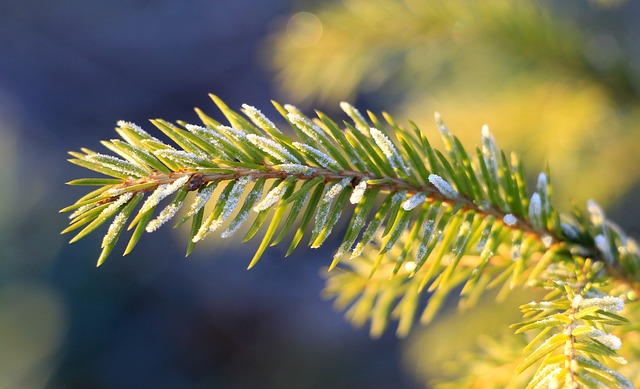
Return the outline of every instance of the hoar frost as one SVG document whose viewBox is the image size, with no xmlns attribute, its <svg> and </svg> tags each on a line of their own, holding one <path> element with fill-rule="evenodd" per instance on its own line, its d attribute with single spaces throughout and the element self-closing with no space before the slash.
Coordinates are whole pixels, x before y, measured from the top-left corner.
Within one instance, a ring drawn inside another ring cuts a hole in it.
<svg viewBox="0 0 640 389">
<path fill-rule="evenodd" d="M 351 181 L 354 178 L 348 177 L 343 179 L 339 182 L 333 184 L 330 188 L 324 195 L 319 204 L 315 219 L 315 223 L 313 232 L 316 233 L 322 230 L 325 226 L 329 216 L 330 207 L 333 200 Z"/>
<path fill-rule="evenodd" d="M 213 193 L 215 189 L 216 185 L 209 185 L 203 189 L 198 193 L 196 195 L 189 211 L 187 216 L 191 216 L 198 212 L 208 201 Z"/>
<path fill-rule="evenodd" d="M 424 202 L 426 198 L 426 193 L 422 192 L 418 192 L 408 199 L 402 203 L 402 207 L 405 211 L 409 211 L 415 208 Z"/>
<path fill-rule="evenodd" d="M 572 302 L 572 307 L 575 309 L 582 309 L 591 307 L 596 306 L 605 311 L 610 312 L 616 312 L 621 311 L 624 307 L 624 301 L 618 297 L 610 296 L 605 296 L 589 298 L 584 298 L 580 295 L 576 295 Z"/>
<path fill-rule="evenodd" d="M 510 214 L 506 214 L 503 218 L 503 221 L 506 225 L 511 226 L 515 225 L 517 223 L 517 219 L 514 215 L 509 213 Z"/>
<path fill-rule="evenodd" d="M 290 113 L 286 116 L 292 123 L 296 125 L 299 129 L 316 142 L 320 142 L 321 138 L 327 140 L 326 136 L 322 129 L 316 124 L 307 118 L 297 113 Z"/>
<path fill-rule="evenodd" d="M 292 145 L 302 152 L 310 154 L 312 158 L 316 160 L 321 167 L 328 169 L 336 169 L 337 163 L 330 157 L 321 151 L 313 147 L 303 143 L 297 142 L 293 142 Z"/>
<path fill-rule="evenodd" d="M 435 186 L 441 194 L 448 198 L 453 199 L 457 199 L 458 194 L 448 182 L 438 175 L 434 174 L 430 174 L 428 178 L 429 182 Z"/>
<path fill-rule="evenodd" d="M 369 128 L 365 125 L 367 122 L 366 120 L 358 110 L 350 104 L 344 101 L 340 103 L 340 107 L 354 122 L 356 129 L 366 136 L 369 136 Z"/>
<path fill-rule="evenodd" d="M 106 234 L 103 239 L 101 247 L 103 248 L 109 244 L 112 243 L 118 233 L 126 221 L 126 216 L 124 213 L 120 212 L 114 219 L 111 224 Z"/>
<path fill-rule="evenodd" d="M 366 190 L 367 186 L 367 184 L 366 179 L 362 179 L 354 189 L 350 197 L 350 203 L 353 204 L 358 204 L 362 199 Z"/>
<path fill-rule="evenodd" d="M 154 207 L 161 201 L 165 198 L 173 193 L 185 185 L 190 178 L 187 174 L 177 179 L 172 183 L 160 185 L 147 199 L 140 209 L 140 214 L 150 210 Z"/>
<path fill-rule="evenodd" d="M 269 119 L 258 109 L 254 107 L 247 104 L 243 104 L 242 106 L 246 115 L 248 116 L 255 125 L 266 131 L 268 129 L 272 130 L 278 133 L 281 133 L 277 128 L 273 122 Z"/>
<path fill-rule="evenodd" d="M 273 140 L 254 134 L 250 134 L 246 136 L 248 140 L 259 148 L 273 157 L 285 163 L 290 162 L 297 163 L 301 162 L 294 156 L 284 147 Z"/>
<path fill-rule="evenodd" d="M 172 219 L 177 213 L 181 207 L 182 203 L 179 205 L 171 204 L 166 207 L 156 218 L 149 222 L 149 223 L 146 227 L 146 231 L 149 233 L 153 232 L 159 228 L 168 221 Z"/>
<path fill-rule="evenodd" d="M 253 211 L 259 212 L 267 209 L 272 206 L 280 200 L 284 194 L 286 187 L 283 182 L 279 185 L 271 190 L 269 192 L 262 201 L 261 201 L 253 207 Z"/>
<path fill-rule="evenodd" d="M 376 143 L 392 166 L 393 168 L 397 168 L 406 169 L 403 163 L 403 161 L 393 143 L 385 134 L 376 128 L 371 127 L 370 130 L 371 135 Z"/>
</svg>

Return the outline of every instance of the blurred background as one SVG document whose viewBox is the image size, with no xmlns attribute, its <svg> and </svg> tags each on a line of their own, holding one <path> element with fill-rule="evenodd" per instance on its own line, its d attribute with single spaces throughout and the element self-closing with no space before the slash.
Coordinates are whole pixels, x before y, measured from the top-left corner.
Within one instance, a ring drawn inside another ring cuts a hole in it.
<svg viewBox="0 0 640 389">
<path fill-rule="evenodd" d="M 448 336 L 456 325 L 473 321 L 478 329 L 496 327 L 487 317 L 517 321 L 518 294 L 512 302 L 482 304 L 473 317 L 446 316 L 428 329 L 417 328 L 409 338 L 399 341 L 391 331 L 374 341 L 364 329 L 354 329 L 320 295 L 324 283 L 320 274 L 338 243 L 328 241 L 321 250 L 302 250 L 286 261 L 281 247 L 272 248 L 252 271 L 245 270 L 256 243 L 239 245 L 237 241 L 208 242 L 184 260 L 185 238 L 180 231 L 165 229 L 145 238 L 129 257 L 112 256 L 105 266 L 95 269 L 101 238 L 99 232 L 70 246 L 60 233 L 68 220 L 57 212 L 83 194 L 83 189 L 62 184 L 87 173 L 65 161 L 67 151 L 84 147 L 99 149 L 98 140 L 113 138 L 116 120 L 123 119 L 145 125 L 149 117 L 196 122 L 193 106 L 220 118 L 206 94 L 213 91 L 236 110 L 245 101 L 275 118 L 269 99 L 296 104 L 308 114 L 314 107 L 341 118 L 337 102 L 348 100 L 364 110 L 387 110 L 403 123 L 408 116 L 435 138 L 433 112 L 438 109 L 452 129 L 468 147 L 478 144 L 481 124 L 489 124 L 502 148 L 520 151 L 533 178 L 550 163 L 557 205 L 562 211 L 595 197 L 634 238 L 640 236 L 640 124 L 640 3 L 620 0 L 520 1 L 345 0 L 341 1 L 234 0 L 48 2 L 7 0 L 0 2 L 0 345 L 0 388 L 326 388 L 420 388 L 437 379 L 464 373 L 438 365 L 459 351 Z M 472 344 L 478 333 L 460 329 L 457 343 Z"/>
</svg>

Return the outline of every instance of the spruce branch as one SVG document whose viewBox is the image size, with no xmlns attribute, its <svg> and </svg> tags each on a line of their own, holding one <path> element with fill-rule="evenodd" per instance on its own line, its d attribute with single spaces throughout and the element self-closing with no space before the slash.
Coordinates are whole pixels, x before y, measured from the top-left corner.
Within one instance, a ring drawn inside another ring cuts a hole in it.
<svg viewBox="0 0 640 389">
<path fill-rule="evenodd" d="M 640 293 L 640 260 L 637 243 L 607 218 L 597 203 L 590 201 L 586 213 L 576 209 L 570 214 L 559 214 L 553 206 L 550 169 L 539 174 L 533 193 L 529 193 L 524 167 L 517 154 L 500 151 L 487 125 L 482 128 L 482 145 L 469 154 L 436 113 L 436 122 L 445 150 L 433 148 L 424 132 L 412 123 L 409 130 L 401 128 L 389 115 L 362 114 L 347 102 L 340 105 L 354 123 L 344 122 L 342 127 L 319 111 L 313 120 L 291 105 L 273 104 L 298 137 L 291 137 L 257 109 L 243 104 L 243 115 L 230 109 L 217 96 L 211 96 L 230 124 L 225 125 L 197 110 L 203 125 L 150 121 L 172 142 L 166 143 L 134 124 L 121 121 L 115 131 L 123 138 L 101 143 L 115 155 L 105 155 L 85 148 L 71 154 L 70 162 L 103 175 L 108 178 L 81 178 L 68 184 L 99 187 L 62 211 L 72 211 L 70 225 L 62 233 L 79 230 L 70 242 L 78 241 L 111 219 L 97 264 L 102 265 L 125 230 L 132 232 L 124 253 L 130 253 L 144 233 L 155 231 L 181 214 L 176 225 L 191 221 L 187 256 L 199 242 L 218 230 L 226 238 L 249 222 L 244 240 L 252 239 L 263 229 L 262 240 L 248 268 L 255 266 L 267 248 L 290 238 L 287 255 L 291 254 L 309 231 L 309 247 L 321 247 L 346 213 L 347 229 L 328 269 L 341 268 L 328 274 L 326 295 L 334 298 L 356 325 L 371 321 L 371 334 L 377 336 L 385 329 L 390 318 L 399 319 L 398 335 L 406 336 L 418 313 L 423 324 L 433 319 L 451 293 L 461 287 L 460 305 L 472 306 L 486 289 L 501 286 L 501 296 L 517 286 L 533 286 L 553 289 L 544 301 L 523 307 L 527 320 L 516 327 L 518 332 L 542 328 L 520 370 L 539 363 L 531 385 L 565 380 L 573 388 L 590 381 L 625 384 L 623 377 L 602 368 L 600 379 L 592 371 L 619 360 L 608 327 L 627 323 L 611 309 L 583 306 L 590 299 L 618 299 L 627 292 Z M 431 294 L 423 308 L 420 295 Z"/>
</svg>

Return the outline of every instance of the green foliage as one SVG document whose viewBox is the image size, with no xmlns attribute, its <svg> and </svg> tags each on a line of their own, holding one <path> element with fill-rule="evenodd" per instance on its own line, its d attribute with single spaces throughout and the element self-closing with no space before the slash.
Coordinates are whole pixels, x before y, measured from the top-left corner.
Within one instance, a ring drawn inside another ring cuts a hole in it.
<svg viewBox="0 0 640 389">
<path fill-rule="evenodd" d="M 640 182 L 640 167 L 635 158 L 640 137 L 637 127 L 640 117 L 639 68 L 632 59 L 638 57 L 638 47 L 628 42 L 636 42 L 635 18 L 629 17 L 632 1 L 616 10 L 605 9 L 588 3 L 624 3 L 620 1 L 457 0 L 441 1 L 404 0 L 340 0 L 316 3 L 290 18 L 288 23 L 274 32 L 268 41 L 273 43 L 266 52 L 281 89 L 290 100 L 307 102 L 312 106 L 337 104 L 341 100 L 365 96 L 396 115 L 424 123 L 430 120 L 431 106 L 438 109 L 465 144 L 474 144 L 479 126 L 488 121 L 503 147 L 519 151 L 530 166 L 541 166 L 548 161 L 552 162 L 555 182 L 572 182 L 555 188 L 556 206 L 564 207 L 575 199 L 581 202 L 593 197 L 612 204 Z M 314 27 L 318 33 L 309 34 Z"/>
<path fill-rule="evenodd" d="M 486 290 L 499 286 L 501 297 L 517 286 L 534 287 L 549 290 L 543 301 L 522 305 L 524 321 L 514 326 L 517 333 L 537 332 L 526 347 L 518 372 L 537 366 L 528 387 L 631 387 L 631 383 L 613 369 L 624 360 L 618 353 L 623 333 L 611 334 L 612 328 L 628 328 L 630 321 L 618 315 L 627 300 L 635 300 L 640 286 L 640 261 L 637 244 L 607 218 L 596 202 L 589 201 L 586 214 L 576 209 L 570 214 L 559 214 L 553 206 L 550 169 L 540 174 L 531 195 L 523 166 L 516 153 L 508 155 L 499 149 L 488 127 L 482 128 L 482 146 L 469 153 L 436 114 L 436 121 L 445 149 L 434 149 L 425 133 L 413 124 L 406 130 L 385 113 L 379 117 L 368 111 L 366 117 L 345 102 L 340 105 L 352 121 L 340 125 L 320 112 L 311 120 L 293 106 L 273 104 L 298 137 L 290 137 L 257 109 L 243 104 L 243 116 L 212 96 L 230 124 L 225 125 L 197 110 L 203 125 L 171 124 L 161 120 L 151 121 L 174 145 L 163 142 L 132 123 L 120 122 L 116 130 L 122 139 L 102 143 L 115 155 L 106 155 L 87 149 L 71 153 L 70 162 L 104 175 L 109 178 L 82 178 L 68 184 L 99 187 L 62 211 L 73 211 L 67 232 L 79 230 L 70 242 L 78 241 L 111 219 L 97 264 L 102 265 L 125 230 L 132 231 L 124 254 L 130 253 L 145 231 L 152 232 L 182 213 L 176 225 L 191 222 L 187 255 L 208 235 L 219 230 L 227 238 L 247 223 L 244 241 L 262 235 L 262 240 L 248 266 L 253 268 L 268 247 L 288 240 L 289 256 L 307 235 L 310 248 L 321 247 L 344 215 L 348 226 L 329 268 L 328 278 L 326 292 L 357 326 L 370 321 L 372 336 L 379 336 L 392 318 L 399 320 L 397 335 L 405 336 L 418 316 L 423 324 L 432 320 L 453 292 L 460 294 L 460 304 L 471 308 Z"/>
</svg>

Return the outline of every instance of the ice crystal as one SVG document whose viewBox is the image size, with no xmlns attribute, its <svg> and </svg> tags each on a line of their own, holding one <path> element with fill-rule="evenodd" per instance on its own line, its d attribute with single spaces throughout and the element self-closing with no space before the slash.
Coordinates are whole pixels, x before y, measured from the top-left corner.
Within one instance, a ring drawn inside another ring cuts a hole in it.
<svg viewBox="0 0 640 389">
<path fill-rule="evenodd" d="M 303 143 L 297 142 L 293 142 L 292 145 L 302 152 L 310 154 L 312 158 L 316 160 L 319 165 L 324 168 L 333 170 L 337 169 L 337 163 L 330 157 L 321 151 L 313 147 Z"/>
<path fill-rule="evenodd" d="M 244 192 L 246 186 L 251 180 L 251 176 L 246 176 L 228 185 L 233 185 L 228 195 L 223 192 L 218 200 L 220 203 L 224 204 L 220 214 L 214 219 L 209 219 L 201 225 L 199 230 L 193 238 L 193 242 L 197 242 L 205 238 L 206 236 L 215 231 L 225 222 L 235 209 L 239 201 L 240 197 Z M 209 217 L 212 218 L 213 214 Z"/>
<path fill-rule="evenodd" d="M 539 193 L 534 192 L 530 199 L 528 212 L 529 218 L 531 222 L 535 228 L 542 228 L 542 206 L 541 199 Z"/>
<path fill-rule="evenodd" d="M 154 151 L 154 155 L 167 159 L 178 164 L 193 167 L 197 167 L 201 166 L 204 161 L 203 156 L 188 152 L 183 150 L 178 150 L 165 149 L 161 150 Z"/>
<path fill-rule="evenodd" d="M 491 175 L 492 180 L 497 180 L 498 174 L 498 163 L 499 157 L 498 148 L 494 138 L 490 131 L 488 126 L 486 124 L 482 126 L 482 152 L 485 163 L 488 168 Z"/>
<path fill-rule="evenodd" d="M 402 159 L 397 150 L 395 146 L 389 137 L 382 132 L 376 128 L 371 127 L 370 130 L 371 135 L 376 143 L 383 153 L 393 168 L 397 168 L 401 169 L 406 170 Z"/>
<path fill-rule="evenodd" d="M 586 335 L 597 340 L 603 344 L 607 347 L 612 350 L 619 350 L 622 345 L 621 340 L 616 336 L 605 332 L 600 330 L 595 329 Z"/>
<path fill-rule="evenodd" d="M 138 125 L 134 123 L 122 120 L 121 120 L 117 122 L 118 127 L 125 129 L 127 129 L 145 138 L 160 142 L 158 139 L 152 136 L 144 130 Z"/>
<path fill-rule="evenodd" d="M 185 127 L 189 131 L 199 136 L 207 139 L 207 141 L 213 145 L 218 156 L 226 159 L 230 159 L 229 155 L 222 149 L 222 144 L 229 145 L 228 139 L 223 136 L 219 133 L 209 128 L 201 126 L 189 124 L 186 124 Z"/>
<path fill-rule="evenodd" d="M 436 111 L 435 113 L 434 111 L 434 118 L 438 127 L 438 129 L 442 135 L 450 135 L 450 132 L 448 128 L 444 123 L 444 122 L 440 113 Z"/>
<path fill-rule="evenodd" d="M 316 124 L 309 119 L 297 113 L 289 113 L 287 116 L 290 122 L 297 126 L 299 129 L 316 142 L 320 142 L 322 138 L 323 139 L 328 142 L 328 139 L 324 131 Z"/>
<path fill-rule="evenodd" d="M 117 235 L 126 221 L 126 215 L 121 211 L 113 220 L 107 232 L 102 241 L 101 248 L 105 247 L 114 241 Z"/>
<path fill-rule="evenodd" d="M 605 217 L 605 213 L 596 201 L 592 199 L 587 201 L 587 209 L 590 215 L 590 218 L 593 224 L 598 226 L 604 223 Z"/>
<path fill-rule="evenodd" d="M 596 236 L 595 235 L 594 240 L 595 244 L 598 249 L 604 256 L 608 263 L 612 263 L 614 261 L 614 257 L 608 240 L 606 236 L 600 234 Z"/>
<path fill-rule="evenodd" d="M 277 128 L 273 122 L 269 119 L 258 109 L 254 107 L 247 104 L 243 104 L 242 107 L 244 109 L 244 113 L 248 116 L 255 125 L 268 132 L 269 130 L 274 131 L 279 134 L 282 134 Z"/>
<path fill-rule="evenodd" d="M 142 213 L 149 211 L 165 198 L 173 193 L 185 185 L 190 178 L 188 175 L 183 175 L 172 183 L 164 184 L 158 186 L 156 190 L 149 196 L 143 204 L 139 212 Z"/>
<path fill-rule="evenodd" d="M 578 229 L 574 226 L 568 223 L 562 222 L 561 225 L 561 230 L 564 235 L 570 239 L 575 240 L 579 238 L 580 237 L 580 233 Z"/>
<path fill-rule="evenodd" d="M 277 203 L 281 199 L 285 192 L 286 186 L 285 181 L 284 181 L 268 192 L 264 199 L 263 199 L 257 204 L 253 208 L 254 212 L 259 212 L 267 209 Z"/>
<path fill-rule="evenodd" d="M 356 186 L 353 191 L 350 197 L 350 203 L 353 204 L 357 204 L 361 201 L 362 201 L 364 195 L 367 187 L 367 184 L 366 179 L 362 179 Z"/>
<path fill-rule="evenodd" d="M 547 177 L 545 173 L 540 173 L 538 177 L 537 184 L 537 190 L 541 198 L 541 201 L 544 211 L 547 215 L 550 211 L 550 205 L 548 189 L 548 182 Z"/>
<path fill-rule="evenodd" d="M 450 199 L 458 199 L 458 194 L 448 182 L 438 175 L 434 174 L 430 174 L 428 178 L 429 182 L 435 186 L 441 194 Z"/>
<path fill-rule="evenodd" d="M 624 301 L 617 297 L 605 295 L 600 297 L 584 298 L 580 295 L 576 295 L 572 302 L 572 307 L 575 309 L 583 309 L 591 307 L 596 306 L 605 311 L 610 312 L 616 312 L 621 311 L 624 307 Z"/>
<path fill-rule="evenodd" d="M 188 211 L 187 216 L 191 216 L 198 212 L 201 208 L 205 206 L 208 201 L 213 193 L 216 187 L 215 185 L 209 185 L 196 194 L 194 200 L 191 205 L 189 212 Z"/>
<path fill-rule="evenodd" d="M 130 200 L 133 198 L 133 192 L 128 192 L 120 196 L 106 208 L 102 211 L 98 217 L 98 219 L 105 215 L 111 214 L 116 210 L 125 204 Z"/>
<path fill-rule="evenodd" d="M 241 197 L 244 192 L 247 185 L 251 182 L 252 178 L 251 176 L 245 176 L 237 180 L 233 185 L 233 187 L 229 193 L 228 198 L 219 200 L 224 201 L 223 210 L 216 220 L 212 222 L 208 232 L 212 232 L 218 229 L 228 218 L 236 207 Z"/>
<path fill-rule="evenodd" d="M 156 218 L 149 222 L 149 223 L 146 227 L 146 232 L 150 233 L 155 231 L 168 221 L 172 219 L 177 213 L 181 207 L 182 201 L 179 205 L 173 204 L 169 204 Z"/>
<path fill-rule="evenodd" d="M 356 129 L 366 136 L 369 136 L 369 130 L 366 119 L 362 115 L 357 109 L 350 104 L 344 101 L 340 103 L 341 109 L 353 120 L 355 125 Z"/>
<path fill-rule="evenodd" d="M 487 225 L 483 230 L 480 238 L 476 247 L 476 251 L 481 252 L 484 248 L 485 247 L 491 232 L 492 227 L 491 225 Z"/>
<path fill-rule="evenodd" d="M 262 136 L 252 134 L 246 136 L 248 140 L 259 148 L 273 157 L 285 163 L 299 163 L 301 162 L 284 147 L 275 141 Z"/>
<path fill-rule="evenodd" d="M 515 225 L 516 224 L 518 220 L 517 219 L 514 215 L 509 213 L 510 214 L 506 214 L 503 218 L 503 221 L 506 225 L 511 226 Z"/>
<path fill-rule="evenodd" d="M 234 139 L 238 141 L 241 141 L 246 139 L 247 135 L 247 133 L 242 130 L 237 129 L 232 127 L 221 125 L 217 126 L 218 131 L 219 131 L 228 135 Z"/>
<path fill-rule="evenodd" d="M 95 207 L 97 205 L 94 203 L 90 203 L 92 204 L 88 204 L 78 207 L 74 212 L 69 215 L 69 219 L 74 219 L 82 214 L 87 211 Z M 106 192 L 108 196 L 114 196 L 121 193 L 123 192 L 117 193 L 111 193 L 111 189 Z M 121 192 L 124 189 L 120 189 Z"/>
<path fill-rule="evenodd" d="M 102 154 L 98 153 L 93 153 L 95 154 L 90 154 L 85 157 L 85 160 L 99 164 L 105 166 L 110 169 L 122 174 L 129 176 L 137 177 L 141 177 L 147 175 L 149 171 L 138 166 L 128 161 L 109 155 Z"/>
<path fill-rule="evenodd" d="M 221 238 L 227 238 L 233 235 L 246 220 L 249 214 L 249 210 L 248 208 L 241 211 L 234 219 L 230 224 L 221 234 Z M 245 199 L 245 203 L 249 204 L 253 203 L 259 199 L 262 193 L 262 191 L 254 188 Z"/>
<path fill-rule="evenodd" d="M 542 237 L 542 241 L 544 246 L 548 249 L 552 245 L 554 240 L 552 236 L 548 234 L 544 234 Z"/>
<path fill-rule="evenodd" d="M 300 174 L 308 176 L 314 173 L 316 170 L 311 167 L 299 164 L 282 164 L 278 165 L 274 165 L 273 168 L 292 174 Z"/>
<path fill-rule="evenodd" d="M 409 211 L 415 208 L 424 202 L 426 198 L 426 193 L 422 192 L 418 192 L 402 203 L 402 207 L 405 211 Z"/>
<path fill-rule="evenodd" d="M 634 385 L 625 377 L 616 371 L 604 365 L 598 361 L 594 359 L 588 358 L 581 355 L 576 355 L 575 358 L 577 361 L 586 366 L 590 366 L 594 369 L 599 370 L 608 374 L 614 377 L 622 389 L 633 389 Z"/>
<path fill-rule="evenodd" d="M 350 183 L 353 178 L 352 177 L 348 177 L 343 179 L 339 182 L 332 184 L 325 194 L 321 200 L 318 205 L 318 209 L 315 217 L 315 221 L 313 233 L 319 233 L 326 225 L 329 216 L 331 205 L 335 197 Z"/>
</svg>

